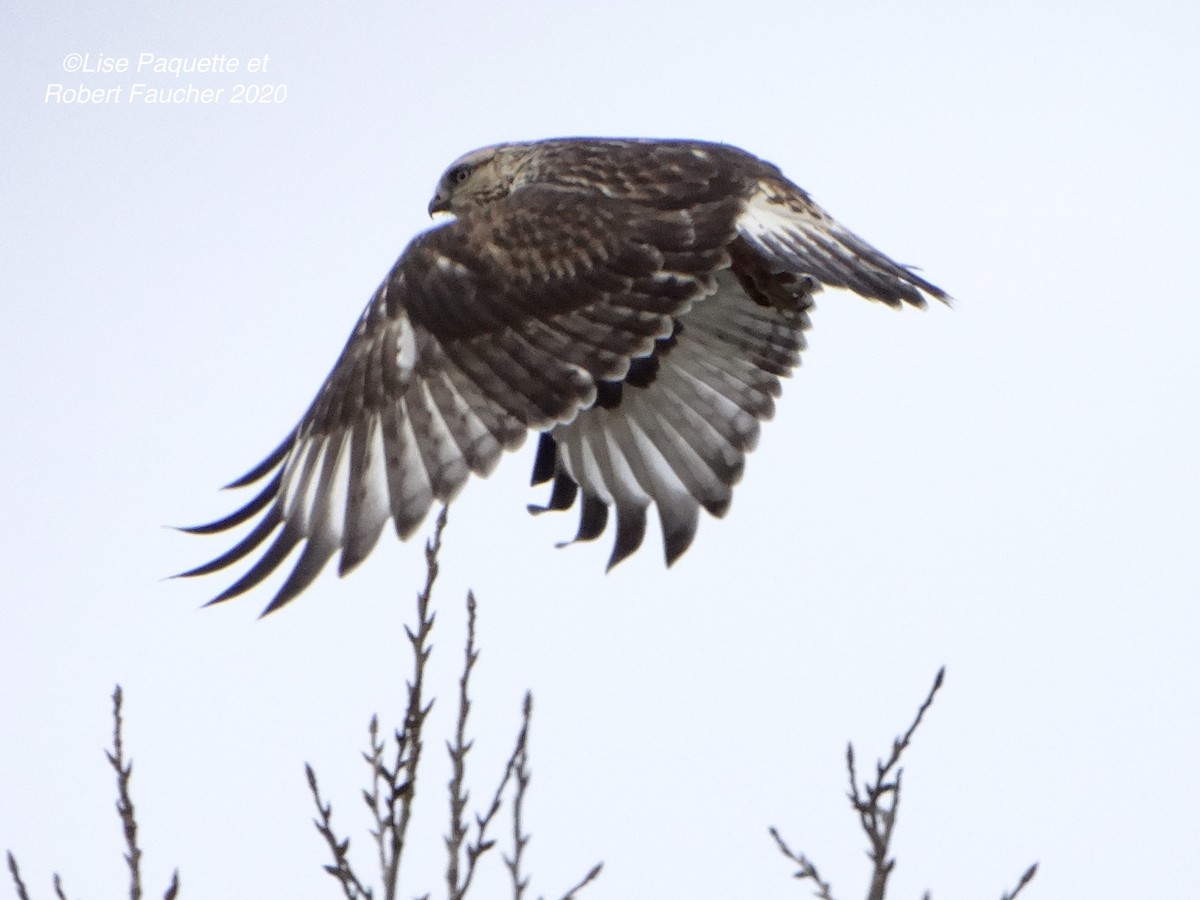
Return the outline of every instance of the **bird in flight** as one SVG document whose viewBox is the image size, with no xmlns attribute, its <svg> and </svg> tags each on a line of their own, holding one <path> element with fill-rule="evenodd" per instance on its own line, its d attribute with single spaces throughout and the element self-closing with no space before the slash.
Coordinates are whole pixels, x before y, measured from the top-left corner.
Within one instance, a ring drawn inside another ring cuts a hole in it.
<svg viewBox="0 0 1200 900">
<path fill-rule="evenodd" d="M 227 553 L 182 575 L 208 575 L 259 552 L 249 571 L 211 602 L 228 600 L 258 586 L 300 545 L 299 556 L 264 614 L 287 604 L 310 584 L 334 555 L 344 575 L 369 554 L 390 519 L 402 541 L 415 533 L 434 503 L 448 503 L 473 473 L 485 476 L 533 430 L 540 433 L 532 483 L 552 482 L 548 503 L 530 511 L 580 509 L 576 540 L 595 539 L 615 515 L 615 538 L 609 568 L 633 553 L 643 541 L 649 507 L 657 511 L 668 566 L 693 542 L 700 507 L 720 518 L 780 390 L 780 380 L 798 364 L 815 292 L 839 287 L 894 307 L 948 299 L 943 291 L 846 230 L 771 164 L 730 145 L 683 140 L 569 138 L 489 146 L 461 156 L 442 175 L 428 210 L 453 217 L 413 238 L 366 306 L 333 369 L 298 425 L 266 460 L 228 487 L 239 488 L 269 479 L 255 498 L 226 518 L 185 531 L 219 533 L 259 516 L 250 533 Z"/>
</svg>

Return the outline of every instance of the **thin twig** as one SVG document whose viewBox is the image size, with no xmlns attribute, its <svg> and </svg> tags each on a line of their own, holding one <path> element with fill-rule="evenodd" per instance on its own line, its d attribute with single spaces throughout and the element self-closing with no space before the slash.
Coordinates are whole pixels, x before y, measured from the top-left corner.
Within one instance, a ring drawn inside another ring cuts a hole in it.
<svg viewBox="0 0 1200 900">
<path fill-rule="evenodd" d="M 407 682 L 407 702 L 402 727 L 393 731 L 396 747 L 394 763 L 389 766 L 384 759 L 387 743 L 380 735 L 378 717 L 373 716 L 369 725 L 369 750 L 362 755 L 372 771 L 370 790 L 363 790 L 362 796 L 373 818 L 372 837 L 376 843 L 384 897 L 388 900 L 395 900 L 407 831 L 412 818 L 414 792 L 422 745 L 422 730 L 433 703 L 424 703 L 425 668 L 433 647 L 428 643 L 436 616 L 430 611 L 433 586 L 438 575 L 438 556 L 447 519 L 447 508 L 443 507 L 436 521 L 434 533 L 425 546 L 426 578 L 424 586 L 417 596 L 417 623 L 415 631 L 406 625 L 405 632 L 414 654 L 412 681 Z M 348 859 L 349 839 L 339 840 L 331 827 L 331 804 L 321 799 L 314 770 L 306 764 L 306 773 L 320 819 L 313 822 L 331 850 L 334 862 L 324 868 L 338 880 L 348 900 L 370 900 L 374 894 L 357 876 Z"/>
<path fill-rule="evenodd" d="M 117 685 L 113 694 L 113 708 L 114 728 L 113 751 L 105 754 L 117 775 L 118 794 L 117 809 L 122 825 L 128 851 L 125 857 L 130 871 L 130 900 L 140 900 L 142 892 L 140 866 L 142 852 L 137 843 L 137 826 L 134 807 L 129 790 L 132 768 L 132 761 L 126 763 L 123 754 L 121 709 L 123 697 L 121 686 Z"/>
<path fill-rule="evenodd" d="M 417 595 L 417 626 L 404 628 L 414 656 L 412 680 L 407 683 L 407 703 L 402 727 L 392 732 L 396 743 L 394 763 L 384 761 L 390 752 L 387 741 L 380 736 L 378 717 L 372 717 L 369 728 L 369 750 L 362 755 L 373 773 L 370 788 L 361 792 L 374 821 L 371 833 L 377 846 L 385 900 L 396 900 L 406 832 L 412 819 L 415 787 L 423 746 L 423 728 L 434 701 L 425 701 L 426 666 L 433 649 L 429 641 L 436 617 L 432 611 L 432 591 L 438 572 L 438 557 L 447 514 L 443 507 L 426 550 L 427 576 L 423 590 Z M 530 880 L 523 872 L 523 852 L 530 839 L 523 829 L 523 805 L 531 778 L 528 762 L 528 743 L 533 697 L 525 694 L 522 726 L 486 812 L 474 814 L 474 836 L 466 818 L 470 794 L 467 788 L 466 763 L 474 742 L 467 736 L 471 710 L 470 683 L 479 654 L 476 644 L 477 603 L 472 592 L 467 593 L 467 635 L 458 693 L 458 710 L 455 731 L 446 744 L 452 767 L 449 788 L 449 831 L 444 839 L 448 854 L 446 876 L 449 900 L 464 900 L 473 883 L 479 859 L 497 844 L 488 831 L 502 807 L 506 789 L 515 780 L 513 799 L 513 856 L 503 858 L 510 871 L 516 900 L 522 900 Z M 320 796 L 314 770 L 306 765 L 306 772 L 319 817 L 313 821 L 333 855 L 333 864 L 324 868 L 340 882 L 346 900 L 371 900 L 372 892 L 355 876 L 348 857 L 349 839 L 339 840 L 333 830 L 331 805 Z M 561 900 L 573 900 L 579 891 L 597 878 L 603 865 L 597 864 Z"/>
<path fill-rule="evenodd" d="M 332 813 L 332 804 L 322 800 L 319 790 L 315 772 L 310 765 L 306 764 L 305 769 L 309 786 L 319 813 L 320 819 L 314 819 L 314 825 L 326 842 L 334 858 L 334 864 L 324 866 L 325 870 L 339 882 L 347 900 L 372 900 L 372 891 L 361 884 L 348 860 L 349 837 L 339 842 L 331 827 Z"/>
<path fill-rule="evenodd" d="M 867 900 L 884 900 L 888 878 L 895 867 L 895 858 L 888 859 L 890 844 L 894 830 L 901 792 L 902 772 L 898 765 L 903 754 L 944 681 L 945 667 L 938 671 L 930 691 L 918 711 L 915 718 L 903 736 L 894 740 L 891 754 L 887 762 L 877 761 L 875 781 L 870 784 L 864 783 L 860 794 L 852 742 L 847 748 L 847 767 L 850 783 L 849 798 L 860 819 L 860 823 L 870 842 L 869 858 L 872 862 L 872 878 Z"/>
<path fill-rule="evenodd" d="M 487 838 L 487 830 L 502 806 L 503 793 L 513 776 L 519 755 L 524 752 L 530 723 L 531 697 L 527 692 L 524 708 L 525 712 L 521 728 L 514 744 L 514 748 L 506 762 L 503 774 L 495 790 L 487 810 L 483 815 L 475 814 L 476 835 L 468 849 L 468 858 L 473 862 L 494 846 L 495 841 Z"/>
<path fill-rule="evenodd" d="M 602 862 L 595 865 L 579 882 L 568 890 L 559 900 L 574 900 L 578 892 L 597 878 L 600 874 L 603 866 Z"/>
<path fill-rule="evenodd" d="M 786 843 L 776 828 L 772 826 L 769 831 L 783 854 L 800 866 L 794 876 L 797 880 L 812 879 L 817 886 L 815 894 L 821 900 L 833 900 L 830 883 L 823 880 L 814 864 L 803 854 L 793 851 Z"/>
<path fill-rule="evenodd" d="M 471 674 L 479 655 L 475 645 L 476 625 L 476 602 L 472 592 L 467 593 L 467 633 L 463 670 L 459 682 L 459 698 L 457 722 L 453 743 L 447 741 L 447 748 L 452 764 L 452 776 L 449 784 L 450 832 L 446 837 L 448 856 L 447 878 L 448 894 L 451 900 L 463 900 L 474 875 L 478 858 L 492 846 L 494 842 L 484 842 L 482 832 L 479 841 L 468 848 L 465 873 L 460 880 L 460 868 L 463 847 L 468 831 L 464 818 L 464 811 L 470 796 L 465 786 L 466 757 L 474 742 L 466 739 L 466 729 L 470 711 L 469 687 Z"/>
<path fill-rule="evenodd" d="M 132 761 L 125 761 L 122 734 L 123 721 L 121 715 L 123 692 L 121 686 L 117 685 L 112 696 L 114 726 L 112 752 L 105 751 L 106 759 L 117 774 L 118 798 L 116 806 L 120 818 L 128 852 L 124 856 L 130 871 L 130 900 L 140 900 L 141 894 L 140 862 L 142 853 L 137 844 L 137 827 L 135 811 L 129 787 L 132 773 Z M 29 900 L 27 889 L 21 878 L 15 857 L 8 851 L 8 866 L 14 881 L 19 900 Z M 163 900 L 176 900 L 179 888 L 178 870 L 175 870 Z M 55 896 L 59 900 L 68 900 L 60 876 L 56 871 L 51 878 Z"/>
<path fill-rule="evenodd" d="M 21 878 L 17 862 L 13 854 L 10 849 L 7 853 L 8 867 L 13 879 L 19 900 L 29 900 L 29 898 L 26 887 Z"/>
<path fill-rule="evenodd" d="M 938 671 L 929 693 L 919 709 L 913 722 L 902 738 L 894 740 L 892 754 L 887 763 L 877 762 L 878 775 L 880 779 L 899 762 L 902 752 L 908 747 L 915 732 L 921 723 L 925 714 L 932 705 L 937 691 L 943 686 L 945 671 L 944 665 Z"/>
<path fill-rule="evenodd" d="M 1029 884 L 1036 874 L 1039 865 L 1035 862 L 1025 872 L 1021 877 L 1015 889 L 1010 893 L 1003 894 L 1001 900 L 1014 900 L 1021 892 L 1027 884 Z"/>
<path fill-rule="evenodd" d="M 863 782 L 860 790 L 853 744 L 847 745 L 846 764 L 849 780 L 848 796 L 870 843 L 869 857 L 872 863 L 872 878 L 867 900 L 885 900 L 888 878 L 896 863 L 888 857 L 901 794 L 902 770 L 899 766 L 901 758 L 944 682 L 945 667 L 938 670 L 933 684 L 910 726 L 902 736 L 894 739 L 891 753 L 887 761 L 877 760 L 874 783 Z M 810 878 L 818 885 L 817 896 L 823 900 L 832 900 L 830 886 L 820 878 L 815 867 L 805 855 L 791 850 L 773 826 L 770 832 L 782 853 L 801 867 L 794 876 L 799 879 Z M 1036 862 L 1025 872 L 1014 890 L 1002 896 L 1002 900 L 1014 900 L 1035 875 L 1037 868 Z M 930 900 L 930 893 L 926 892 L 923 900 Z"/>
<path fill-rule="evenodd" d="M 368 726 L 370 753 L 363 753 L 363 757 L 371 768 L 372 774 L 371 791 L 363 790 L 363 798 L 372 814 L 376 826 L 370 832 L 376 843 L 380 868 L 381 872 L 386 870 L 386 845 L 383 838 L 386 828 L 386 822 L 382 812 L 383 807 L 380 793 L 381 773 L 388 772 L 382 760 L 387 745 L 379 736 L 378 716 L 373 715 Z"/>
<path fill-rule="evenodd" d="M 469 689 L 470 675 L 478 657 L 475 645 L 476 604 L 472 592 L 467 593 L 467 635 L 463 670 L 459 682 L 458 713 L 453 743 L 446 742 L 452 766 L 452 776 L 448 786 L 450 814 L 449 833 L 445 838 L 448 852 L 447 878 L 448 896 L 453 900 L 460 900 L 465 894 L 473 873 L 473 861 L 468 866 L 466 876 L 460 884 L 459 871 L 462 848 L 467 832 L 463 814 L 470 795 L 465 786 L 465 763 L 467 754 L 474 744 L 466 739 L 466 727 L 470 710 Z"/>
<path fill-rule="evenodd" d="M 848 797 L 870 844 L 868 856 L 872 864 L 872 876 L 867 898 L 871 900 L 885 900 L 888 879 L 895 866 L 895 858 L 889 858 L 890 846 L 895 827 L 901 792 L 903 770 L 898 765 L 944 682 L 945 670 L 943 666 L 937 673 L 932 686 L 907 730 L 893 741 L 891 753 L 886 761 L 877 761 L 874 782 L 860 784 L 853 744 L 847 744 L 846 765 L 849 781 Z M 772 827 L 770 832 L 782 853 L 800 867 L 794 876 L 799 879 L 811 878 L 817 886 L 816 895 L 823 900 L 833 900 L 830 884 L 821 878 L 814 864 L 804 854 L 791 850 L 776 829 Z M 1018 892 L 1032 875 L 1032 869 L 1018 887 Z M 927 892 L 924 900 L 930 900 Z"/>
<path fill-rule="evenodd" d="M 511 858 L 505 857 L 505 863 L 509 870 L 513 888 L 513 900 L 521 900 L 529 882 L 528 876 L 522 877 L 522 865 L 524 850 L 530 839 L 529 835 L 524 833 L 522 825 L 523 805 L 531 776 L 527 767 L 528 757 L 527 742 L 532 706 L 532 694 L 527 692 L 524 699 L 523 710 L 523 723 L 510 764 L 509 769 L 515 777 L 516 784 L 513 801 L 513 854 Z"/>
<path fill-rule="evenodd" d="M 395 900 L 407 830 L 412 817 L 416 780 L 423 744 L 422 737 L 423 725 L 434 702 L 424 703 L 424 679 L 427 662 L 432 649 L 427 643 L 434 624 L 435 614 L 430 612 L 432 590 L 438 574 L 438 556 L 447 519 L 448 508 L 443 506 L 436 522 L 433 535 L 426 545 L 426 583 L 417 598 L 418 623 L 416 633 L 405 625 L 405 632 L 413 648 L 414 662 L 413 680 L 407 684 L 408 700 L 402 729 L 393 732 L 397 746 L 395 763 L 391 770 L 377 764 L 374 777 L 388 788 L 382 816 L 377 816 L 377 840 L 380 844 L 384 892 L 385 900 Z"/>
</svg>

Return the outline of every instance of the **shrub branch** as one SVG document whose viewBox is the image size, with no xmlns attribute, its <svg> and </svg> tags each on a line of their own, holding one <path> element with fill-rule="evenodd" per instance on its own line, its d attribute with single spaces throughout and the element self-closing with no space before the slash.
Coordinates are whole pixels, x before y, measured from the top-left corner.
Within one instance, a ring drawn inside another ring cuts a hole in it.
<svg viewBox="0 0 1200 900">
<path fill-rule="evenodd" d="M 426 666 L 432 649 L 429 639 L 435 622 L 432 598 L 447 511 L 443 508 L 426 549 L 427 578 L 423 590 L 417 595 L 417 626 L 405 630 L 414 658 L 412 679 L 407 682 L 407 700 L 403 727 L 394 731 L 395 755 L 388 762 L 388 742 L 381 736 L 377 717 L 372 717 L 369 729 L 369 750 L 362 755 L 371 769 L 371 785 L 361 793 L 373 819 L 372 836 L 376 844 L 384 899 L 393 900 L 397 896 L 405 838 L 413 813 L 413 803 L 424 741 L 423 728 L 434 701 L 425 699 Z M 503 857 L 512 881 L 515 900 L 522 900 L 530 878 L 522 870 L 522 854 L 530 838 L 523 829 L 522 814 L 524 799 L 531 777 L 528 765 L 528 738 L 532 707 L 532 695 L 525 695 L 521 728 L 497 786 L 485 811 L 473 814 L 473 825 L 468 825 L 467 761 L 474 744 L 468 729 L 471 710 L 470 683 L 480 653 L 476 641 L 477 604 L 474 595 L 468 591 L 465 651 L 457 689 L 458 709 L 453 733 L 445 743 L 452 768 L 448 784 L 449 824 L 444 840 L 447 851 L 446 879 L 448 900 L 465 900 L 475 880 L 479 861 L 497 844 L 488 832 L 504 804 L 505 792 L 514 783 L 512 800 L 514 849 L 512 857 Z M 323 868 L 338 881 L 346 900 L 373 900 L 373 891 L 355 871 L 349 858 L 350 838 L 339 838 L 332 826 L 332 805 L 321 796 L 315 771 L 306 764 L 306 777 L 318 812 L 314 822 L 333 859 Z M 599 864 L 562 898 L 573 900 L 577 892 L 600 874 Z"/>
<path fill-rule="evenodd" d="M 902 776 L 901 759 L 944 682 L 945 668 L 941 667 L 928 694 L 920 706 L 914 719 L 903 735 L 894 739 L 890 757 L 877 761 L 874 781 L 859 781 L 853 744 L 847 744 L 846 763 L 849 785 L 847 796 L 868 841 L 868 854 L 872 867 L 871 880 L 866 900 L 886 900 L 888 879 L 896 864 L 895 858 L 890 856 L 890 847 L 895 827 L 901 792 Z M 770 827 L 769 831 L 783 855 L 799 867 L 793 876 L 800 880 L 811 879 L 816 886 L 816 896 L 825 900 L 833 900 L 831 884 L 820 877 L 816 867 L 806 855 L 791 849 L 775 827 Z M 1022 876 L 1013 892 L 1004 894 L 1001 900 L 1013 900 L 1034 877 L 1037 867 L 1036 862 Z"/>
</svg>

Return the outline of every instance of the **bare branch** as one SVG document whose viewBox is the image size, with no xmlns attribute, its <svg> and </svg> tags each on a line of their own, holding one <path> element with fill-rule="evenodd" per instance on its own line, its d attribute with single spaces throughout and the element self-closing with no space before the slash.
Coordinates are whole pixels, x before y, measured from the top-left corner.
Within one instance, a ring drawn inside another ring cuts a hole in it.
<svg viewBox="0 0 1200 900">
<path fill-rule="evenodd" d="M 908 747 L 915 732 L 921 723 L 926 712 L 932 705 L 936 694 L 944 683 L 945 667 L 943 666 L 938 671 L 930 691 L 920 707 L 913 722 L 902 737 L 894 740 L 892 754 L 887 763 L 877 762 L 878 775 L 880 779 L 899 762 L 902 752 Z"/>
<path fill-rule="evenodd" d="M 1019 895 L 1026 885 L 1030 883 L 1036 874 L 1038 865 L 1035 861 L 1025 872 L 1021 877 L 1015 889 L 1010 893 L 1003 893 L 1001 900 L 1014 900 Z"/>
<path fill-rule="evenodd" d="M 503 792 L 512 778 L 517 762 L 518 757 L 525 749 L 530 720 L 529 715 L 531 708 L 531 697 L 527 692 L 522 725 L 515 742 L 513 751 L 506 763 L 504 772 L 497 786 L 487 811 L 483 815 L 475 814 L 477 833 L 470 852 L 478 855 L 490 848 L 495 843 L 486 839 L 486 831 L 492 821 L 501 808 Z"/>
<path fill-rule="evenodd" d="M 363 757 L 370 767 L 372 772 L 371 791 L 363 790 L 363 798 L 372 815 L 375 826 L 370 832 L 376 844 L 381 872 L 386 870 L 386 847 L 383 837 L 386 832 L 386 818 L 383 811 L 384 807 L 380 792 L 380 783 L 387 778 L 381 778 L 381 773 L 386 774 L 387 770 L 383 762 L 385 743 L 379 736 L 378 718 L 373 714 L 368 727 L 370 753 L 363 753 Z"/>
<path fill-rule="evenodd" d="M 887 761 L 877 760 L 874 782 L 863 781 L 860 787 L 853 744 L 847 744 L 846 765 L 849 781 L 848 797 L 870 844 L 868 855 L 872 863 L 872 876 L 867 900 L 885 900 L 888 879 L 895 865 L 895 858 L 889 858 L 889 849 L 895 826 L 901 791 L 902 770 L 899 766 L 901 758 L 944 682 L 945 670 L 943 666 L 938 672 L 929 692 L 919 708 L 913 721 L 903 735 L 894 739 L 891 753 Z M 810 878 L 818 885 L 817 896 L 823 900 L 832 900 L 830 885 L 821 879 L 815 867 L 805 855 L 791 850 L 773 826 L 770 832 L 782 853 L 800 867 L 794 876 L 799 879 Z M 1036 863 L 1024 873 L 1013 893 L 1003 895 L 1002 900 L 1013 900 L 1036 874 Z M 923 900 L 930 900 L 930 894 L 926 892 Z"/>
<path fill-rule="evenodd" d="M 386 900 L 395 900 L 401 859 L 408 827 L 412 817 L 417 772 L 423 744 L 422 737 L 423 725 L 434 701 L 425 704 L 423 699 L 425 669 L 432 647 L 427 643 L 434 624 L 435 614 L 430 612 L 432 590 L 439 571 L 438 559 L 449 508 L 443 505 L 435 525 L 433 536 L 426 545 L 426 583 L 417 598 L 418 624 L 416 634 L 406 626 L 405 630 L 413 649 L 414 659 L 413 680 L 408 683 L 408 702 L 402 731 L 395 732 L 397 751 L 395 766 L 388 775 L 387 784 L 390 789 L 387 797 L 389 848 L 386 854 L 383 883 Z"/>
<path fill-rule="evenodd" d="M 800 866 L 794 876 L 797 880 L 812 879 L 817 887 L 815 895 L 822 900 L 834 900 L 830 883 L 823 880 L 815 866 L 804 854 L 793 851 L 786 843 L 776 828 L 772 826 L 769 831 L 783 854 Z"/>
<path fill-rule="evenodd" d="M 325 870 L 338 881 L 347 900 L 372 900 L 372 890 L 363 887 L 350 864 L 347 856 L 350 840 L 339 841 L 331 827 L 332 805 L 322 800 L 319 790 L 315 771 L 306 763 L 305 770 L 308 782 L 320 819 L 314 819 L 314 824 L 329 848 L 334 860 L 333 865 L 325 865 Z"/>
<path fill-rule="evenodd" d="M 371 813 L 374 826 L 370 832 L 376 844 L 384 896 L 389 900 L 395 900 L 406 835 L 411 818 L 415 784 L 422 746 L 422 728 L 433 703 L 424 703 L 425 670 L 432 648 L 428 643 L 435 617 L 430 611 L 432 591 L 438 572 L 438 556 L 447 519 L 447 510 L 444 506 L 436 521 L 433 535 L 426 545 L 426 582 L 417 599 L 417 630 L 405 626 L 405 632 L 414 654 L 412 681 L 407 682 L 407 703 L 402 727 L 392 732 L 397 746 L 394 761 L 390 766 L 385 761 L 386 741 L 380 736 L 378 718 L 373 716 L 369 725 L 369 750 L 362 755 L 372 772 L 371 788 L 362 792 L 363 799 Z M 334 862 L 324 867 L 339 883 L 347 900 L 370 900 L 374 894 L 357 876 L 348 859 L 349 839 L 339 840 L 331 828 L 331 804 L 321 799 L 314 770 L 306 763 L 306 775 L 319 815 L 314 824 L 332 853 Z"/>
<path fill-rule="evenodd" d="M 938 672 L 927 696 L 921 705 L 912 723 L 902 737 L 894 740 L 891 754 L 886 763 L 877 761 L 875 781 L 869 784 L 863 781 L 861 794 L 858 784 L 852 743 L 847 748 L 847 768 L 850 780 L 849 798 L 860 819 L 860 823 L 870 843 L 869 857 L 872 863 L 872 878 L 867 900 L 884 900 L 888 878 L 895 867 L 895 859 L 888 856 L 900 799 L 902 771 L 898 766 L 903 753 L 910 744 L 913 736 L 943 683 L 945 671 L 943 666 Z"/>
<path fill-rule="evenodd" d="M 579 882 L 568 890 L 559 900 L 574 900 L 578 892 L 597 878 L 602 871 L 603 863 L 599 862 Z"/>
<path fill-rule="evenodd" d="M 523 722 L 505 779 L 507 780 L 510 772 L 515 775 L 516 783 L 513 802 L 513 826 L 512 830 L 514 846 L 512 858 L 505 857 L 505 861 L 510 873 L 513 889 L 513 900 L 521 900 L 529 882 L 529 876 L 522 877 L 522 863 L 524 850 L 530 839 L 529 835 L 524 833 L 522 825 L 523 807 L 526 793 L 531 776 L 527 767 L 528 757 L 527 742 L 532 706 L 532 695 L 527 691 L 523 706 Z"/>
<path fill-rule="evenodd" d="M 868 900 L 884 900 L 887 894 L 888 878 L 895 866 L 895 859 L 888 857 L 896 822 L 896 812 L 900 807 L 901 757 L 907 749 L 946 678 L 946 667 L 942 666 L 934 679 L 934 683 L 907 731 L 892 742 L 892 752 L 886 761 L 875 762 L 875 780 L 859 787 L 858 771 L 853 744 L 846 744 L 846 772 L 850 779 L 850 790 L 846 793 L 870 844 L 871 878 Z M 809 878 L 817 884 L 816 895 L 823 900 L 833 900 L 832 891 L 809 858 L 787 846 L 777 830 L 772 828 L 770 833 L 781 853 L 798 865 L 797 878 Z M 1038 868 L 1034 862 L 1021 878 L 1012 894 L 1004 894 L 1002 900 L 1013 900 L 1032 879 Z M 924 900 L 930 900 L 930 893 L 926 891 Z"/>
<path fill-rule="evenodd" d="M 116 807 L 120 818 L 128 852 L 124 856 L 130 871 L 130 900 L 140 900 L 141 894 L 140 864 L 142 852 L 137 843 L 137 825 L 134 806 L 130 791 L 132 761 L 125 760 L 122 736 L 123 721 L 121 715 L 123 692 L 118 683 L 112 696 L 114 726 L 112 752 L 105 751 L 106 758 L 117 775 L 118 796 Z M 21 878 L 15 857 L 8 851 L 8 866 L 16 887 L 18 900 L 29 900 L 27 889 Z M 178 873 L 176 869 L 163 900 L 175 900 L 179 889 Z M 52 883 L 57 900 L 67 900 L 60 876 L 57 872 L 53 874 Z"/>
<path fill-rule="evenodd" d="M 17 894 L 19 900 L 29 900 L 29 898 L 26 887 L 21 878 L 17 862 L 12 852 L 8 850 L 7 857 L 8 867 L 14 882 Z"/>
<path fill-rule="evenodd" d="M 426 582 L 417 599 L 417 624 L 415 632 L 405 625 L 405 632 L 413 651 L 413 677 L 407 684 L 407 704 L 402 728 L 395 730 L 396 754 L 390 768 L 384 761 L 385 742 L 379 737 L 377 719 L 373 718 L 370 727 L 370 753 L 363 755 L 372 769 L 372 789 L 364 793 L 364 798 L 373 815 L 375 827 L 372 831 L 378 850 L 384 897 L 388 900 L 395 900 L 407 830 L 412 817 L 416 777 L 423 745 L 422 737 L 423 725 L 433 704 L 424 702 L 425 670 L 432 648 L 428 642 L 436 617 L 430 610 L 433 586 L 438 575 L 438 556 L 447 519 L 448 507 L 443 507 L 436 521 L 433 535 L 426 545 Z"/>
<path fill-rule="evenodd" d="M 447 508 L 443 507 L 436 521 L 434 533 L 425 546 L 426 578 L 424 586 L 417 596 L 417 623 L 415 631 L 405 625 L 405 633 L 413 651 L 413 676 L 407 684 L 407 702 L 402 727 L 392 732 L 396 745 L 394 761 L 391 765 L 384 761 L 388 743 L 380 736 L 378 718 L 373 716 L 369 725 L 369 750 L 362 755 L 372 772 L 370 790 L 364 790 L 362 796 L 373 818 L 372 836 L 376 844 L 384 897 L 388 900 L 395 900 L 407 830 L 412 818 L 415 783 L 422 747 L 422 730 L 433 703 L 424 701 L 425 671 L 432 648 L 429 641 L 436 617 L 431 611 L 432 590 L 438 574 L 438 557 L 447 520 Z M 339 840 L 330 826 L 331 806 L 320 798 L 314 770 L 306 763 L 306 771 L 320 819 L 313 822 L 333 853 L 334 864 L 324 868 L 339 881 L 347 898 L 372 898 L 372 893 L 354 873 L 347 857 L 349 839 Z"/>
<path fill-rule="evenodd" d="M 423 590 L 417 595 L 417 625 L 404 628 L 414 656 L 412 679 L 407 684 L 407 703 L 402 727 L 392 733 L 397 746 L 391 762 L 384 760 L 391 753 L 386 739 L 380 736 L 378 717 L 372 717 L 369 727 L 369 749 L 362 755 L 372 771 L 371 786 L 361 794 L 374 820 L 371 834 L 376 844 L 386 900 L 396 900 L 406 832 L 413 815 L 413 801 L 423 745 L 423 727 L 434 702 L 425 700 L 426 665 L 433 649 L 429 640 L 433 628 L 432 591 L 438 572 L 438 556 L 447 515 L 443 508 L 426 549 L 427 576 Z M 446 877 L 449 900 L 464 900 L 473 883 L 479 860 L 497 844 L 488 831 L 502 807 L 506 789 L 515 780 L 513 803 L 514 857 L 503 859 L 510 870 L 516 900 L 522 900 L 530 880 L 522 871 L 522 854 L 529 840 L 522 823 L 523 803 L 531 777 L 528 765 L 528 738 L 532 706 L 532 696 L 526 693 L 521 730 L 486 811 L 474 814 L 474 827 L 467 824 L 468 791 L 465 765 L 474 742 L 467 736 L 471 710 L 470 683 L 479 654 L 476 642 L 477 605 L 473 593 L 467 592 L 467 632 L 462 671 L 458 682 L 458 708 L 455 730 L 446 744 L 452 770 L 449 782 L 449 829 L 444 839 L 448 854 Z M 346 900 L 371 900 L 373 894 L 356 876 L 348 859 L 349 839 L 339 840 L 331 826 L 331 805 L 321 798 L 312 766 L 305 768 L 319 818 L 313 821 L 333 855 L 333 864 L 324 868 L 340 882 Z M 562 898 L 572 900 L 576 893 L 600 874 L 599 864 Z"/>
<path fill-rule="evenodd" d="M 456 729 L 453 743 L 447 742 L 447 748 L 452 764 L 452 776 L 449 783 L 450 831 L 446 838 L 448 853 L 447 884 L 450 900 L 462 900 L 473 880 L 478 859 L 495 844 L 486 839 L 486 827 L 499 808 L 501 792 L 511 770 L 510 762 L 487 815 L 476 818 L 479 834 L 466 851 L 466 869 L 460 881 L 463 845 L 469 832 L 463 815 L 470 795 L 465 786 L 465 771 L 466 757 L 474 743 L 466 739 L 466 728 L 470 710 L 469 687 L 471 674 L 479 655 L 475 645 L 476 627 L 476 603 L 473 593 L 469 591 L 467 597 L 467 634 L 463 670 L 459 682 L 459 702 Z"/>
<path fill-rule="evenodd" d="M 117 685 L 113 694 L 113 710 L 114 726 L 113 749 L 111 753 L 106 752 L 107 759 L 117 775 L 118 794 L 117 809 L 122 825 L 128 851 L 125 856 L 130 872 L 130 900 L 140 900 L 142 894 L 140 864 L 142 852 L 137 843 L 137 826 L 134 807 L 129 790 L 132 768 L 132 761 L 126 763 L 123 755 L 121 710 L 123 695 L 121 687 Z"/>
<path fill-rule="evenodd" d="M 448 786 L 450 813 L 449 834 L 445 837 L 448 853 L 447 879 L 448 895 L 452 900 L 459 900 L 464 896 L 474 872 L 474 858 L 469 861 L 465 877 L 460 883 L 459 872 L 462 848 L 467 832 L 463 814 L 469 795 L 465 787 L 465 760 L 474 742 L 466 740 L 466 727 L 470 710 L 469 689 L 470 675 L 478 657 L 475 646 L 476 605 L 472 592 L 467 593 L 467 633 L 463 671 L 459 681 L 459 699 L 457 721 L 453 743 L 446 742 L 452 766 L 452 776 Z"/>
</svg>

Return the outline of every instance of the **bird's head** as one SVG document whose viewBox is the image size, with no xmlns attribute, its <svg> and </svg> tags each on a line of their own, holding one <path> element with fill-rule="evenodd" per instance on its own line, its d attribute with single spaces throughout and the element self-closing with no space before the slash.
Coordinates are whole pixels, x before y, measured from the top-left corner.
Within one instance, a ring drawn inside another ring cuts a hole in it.
<svg viewBox="0 0 1200 900">
<path fill-rule="evenodd" d="M 460 157 L 449 166 L 440 179 L 428 208 L 431 216 L 441 212 L 459 216 L 473 209 L 501 199 L 510 193 L 515 179 L 528 155 L 529 147 L 523 144 L 499 144 L 472 151 Z"/>
</svg>

